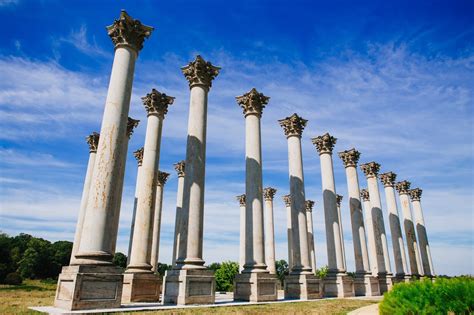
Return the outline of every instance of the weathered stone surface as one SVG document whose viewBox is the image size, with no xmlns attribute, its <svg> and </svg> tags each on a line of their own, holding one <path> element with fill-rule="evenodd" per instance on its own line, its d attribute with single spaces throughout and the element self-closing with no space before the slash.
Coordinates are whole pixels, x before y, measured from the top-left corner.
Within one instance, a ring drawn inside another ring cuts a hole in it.
<svg viewBox="0 0 474 315">
<path fill-rule="evenodd" d="M 351 297 L 355 296 L 354 287 L 354 283 L 353 279 L 346 274 L 342 273 L 337 274 L 329 273 L 327 277 L 323 281 L 324 287 L 323 289 L 325 297 L 339 297 L 337 298 Z"/>
<path fill-rule="evenodd" d="M 274 221 L 273 202 L 274 196 L 277 190 L 271 187 L 264 188 L 265 210 L 265 238 L 265 261 L 268 270 L 270 274 L 276 274 L 275 251 Z"/>
<path fill-rule="evenodd" d="M 357 276 L 354 279 L 354 290 L 355 296 L 379 296 L 380 294 L 379 283 L 378 278 L 375 277 L 370 274 L 359 274 L 361 273 L 355 275 Z"/>
<path fill-rule="evenodd" d="M 245 273 L 236 275 L 234 282 L 234 300 L 248 301 L 252 302 L 275 301 L 277 300 L 277 284 L 279 280 L 277 279 L 276 275 L 272 274 L 264 273 Z"/>
<path fill-rule="evenodd" d="M 122 303 L 143 302 L 158 302 L 160 297 L 161 289 L 161 280 L 158 275 L 147 273 L 125 273 L 123 281 Z"/>
<path fill-rule="evenodd" d="M 289 275 L 285 277 L 284 284 L 285 299 L 298 299 L 305 300 L 318 299 L 323 297 L 323 284 L 322 280 L 311 274 L 302 274 L 298 275 Z"/>
<path fill-rule="evenodd" d="M 213 271 L 202 269 L 184 269 L 180 270 L 174 269 L 167 271 L 164 280 L 163 294 L 164 298 L 163 303 L 168 304 L 186 305 L 191 304 L 213 304 L 215 301 L 215 280 Z"/>
<path fill-rule="evenodd" d="M 301 137 L 303 131 L 308 121 L 299 116 L 295 113 L 293 115 L 285 118 L 278 121 L 281 127 L 283 127 L 285 135 L 288 137 L 294 136 Z"/>
<path fill-rule="evenodd" d="M 143 43 L 145 39 L 149 37 L 154 29 L 152 27 L 144 25 L 138 20 L 134 19 L 128 15 L 126 11 L 122 10 L 119 20 L 115 20 L 113 24 L 107 27 L 108 34 L 115 45 L 117 49 L 117 47 L 127 46 L 133 49 L 138 53 L 143 47 Z"/>
</svg>

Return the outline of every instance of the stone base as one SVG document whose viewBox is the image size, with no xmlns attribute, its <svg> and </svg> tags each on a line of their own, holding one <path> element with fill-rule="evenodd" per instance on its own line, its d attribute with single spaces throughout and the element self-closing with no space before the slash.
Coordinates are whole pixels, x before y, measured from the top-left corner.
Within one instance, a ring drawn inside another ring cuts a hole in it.
<svg viewBox="0 0 474 315">
<path fill-rule="evenodd" d="M 356 275 L 354 279 L 354 290 L 355 296 L 379 296 L 380 294 L 379 284 L 378 279 L 370 274 L 357 274 L 356 272 Z"/>
<path fill-rule="evenodd" d="M 299 299 L 304 300 L 317 299 L 322 298 L 323 294 L 322 286 L 322 280 L 311 274 L 308 275 L 305 274 L 301 275 L 289 275 L 285 277 L 284 284 L 285 299 Z"/>
<path fill-rule="evenodd" d="M 81 266 L 64 266 L 59 276 L 54 305 L 55 307 L 71 311 L 76 310 L 84 310 L 102 308 L 119 308 L 121 304 L 122 289 L 123 277 L 121 268 L 114 266 L 83 265 Z"/>
<path fill-rule="evenodd" d="M 278 297 L 277 285 L 279 281 L 276 275 L 267 273 L 244 273 L 242 274 L 236 274 L 234 281 L 234 300 L 239 301 L 261 302 L 268 301 L 276 301 Z"/>
<path fill-rule="evenodd" d="M 411 281 L 411 277 L 408 275 L 402 274 L 398 274 L 392 278 L 392 284 L 401 283 L 406 283 Z"/>
<path fill-rule="evenodd" d="M 329 273 L 323 282 L 325 287 L 323 289 L 325 297 L 337 297 L 341 298 L 348 297 L 355 297 L 354 286 L 354 282 L 352 278 L 345 273 Z"/>
<path fill-rule="evenodd" d="M 174 304 L 178 305 L 197 304 L 215 304 L 215 280 L 213 271 L 205 269 L 190 269 L 186 270 L 168 270 L 164 278 L 163 293 L 163 300 L 164 304 Z"/>
<path fill-rule="evenodd" d="M 160 297 L 161 289 L 161 279 L 156 275 L 152 273 L 125 273 L 123 280 L 122 303 L 143 302 L 158 302 Z"/>
<path fill-rule="evenodd" d="M 393 284 L 392 279 L 393 278 L 392 274 L 380 273 L 379 272 L 378 276 L 380 292 L 382 294 L 392 289 Z"/>
</svg>

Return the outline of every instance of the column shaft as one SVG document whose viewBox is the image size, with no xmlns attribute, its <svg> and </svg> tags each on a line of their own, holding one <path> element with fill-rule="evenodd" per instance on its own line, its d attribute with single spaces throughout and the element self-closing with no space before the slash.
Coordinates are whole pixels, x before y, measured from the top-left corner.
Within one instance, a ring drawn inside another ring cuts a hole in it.
<svg viewBox="0 0 474 315">
<path fill-rule="evenodd" d="M 292 269 L 294 265 L 293 261 L 293 257 L 294 253 L 292 248 L 293 246 L 293 238 L 291 212 L 291 204 L 287 204 L 286 206 L 287 220 L 287 229 L 288 249 L 288 264 L 289 270 L 293 270 Z"/>
<path fill-rule="evenodd" d="M 91 182 L 91 189 L 88 200 L 79 252 L 84 264 L 92 264 L 111 263 L 115 246 L 120 210 L 119 206 L 121 199 L 122 187 L 116 184 L 123 182 L 123 177 L 125 165 L 124 150 L 128 144 L 128 139 L 126 135 L 127 123 L 135 63 L 137 52 L 127 46 L 118 46 L 116 49 L 109 86 L 101 129 L 97 155 Z"/>
<path fill-rule="evenodd" d="M 140 183 L 141 163 L 140 163 L 137 169 L 137 175 L 135 192 L 134 199 L 134 203 L 132 215 L 131 229 L 130 232 L 129 245 L 128 249 L 127 264 L 128 265 L 130 261 L 133 241 L 133 237 L 135 226 L 136 217 L 136 213 L 138 197 L 138 192 L 141 186 Z"/>
<path fill-rule="evenodd" d="M 151 254 L 151 259 L 152 271 L 156 273 L 157 272 L 159 255 L 160 239 L 161 224 L 162 210 L 163 199 L 164 185 L 158 184 L 156 187 L 156 193 L 154 210 L 153 227 Z"/>
<path fill-rule="evenodd" d="M 268 271 L 272 274 L 276 274 L 275 255 L 275 232 L 273 220 L 273 200 L 265 200 L 265 218 L 266 216 L 265 225 L 265 254 L 266 252 L 265 262 L 268 268 Z"/>
<path fill-rule="evenodd" d="M 374 222 L 372 216 L 372 209 L 371 204 L 369 198 L 363 201 L 364 206 L 364 210 L 365 224 L 367 231 L 367 239 L 368 251 L 370 270 L 373 276 L 377 276 L 378 272 L 377 255 L 375 240 Z"/>
<path fill-rule="evenodd" d="M 420 200 L 412 200 L 413 212 L 414 217 L 416 225 L 416 229 L 418 237 L 420 248 L 421 258 L 423 270 L 425 276 L 435 276 L 431 255 L 427 234 L 423 214 Z"/>
<path fill-rule="evenodd" d="M 245 221 L 246 213 L 246 209 L 245 202 L 244 200 L 244 204 L 240 206 L 240 237 L 239 258 L 239 272 L 243 271 L 246 260 L 246 219 Z"/>
<path fill-rule="evenodd" d="M 178 177 L 177 200 L 175 223 L 174 241 L 173 248 L 172 266 L 175 266 L 177 257 L 179 250 L 180 241 L 183 231 L 182 233 L 184 227 L 182 221 L 182 213 L 183 197 L 184 179 L 184 175 Z"/>
<path fill-rule="evenodd" d="M 315 246 L 314 237 L 313 220 L 312 211 L 306 211 L 307 219 L 307 229 L 308 237 L 309 251 L 311 263 L 312 273 L 314 274 L 316 271 L 316 265 Z"/>
<path fill-rule="evenodd" d="M 408 193 L 401 193 L 399 196 L 403 215 L 404 219 L 404 226 L 406 237 L 408 255 L 410 263 L 410 270 L 412 275 L 418 276 L 423 274 L 423 272 L 416 236 L 412 217 L 410 207 L 410 202 Z"/>
</svg>

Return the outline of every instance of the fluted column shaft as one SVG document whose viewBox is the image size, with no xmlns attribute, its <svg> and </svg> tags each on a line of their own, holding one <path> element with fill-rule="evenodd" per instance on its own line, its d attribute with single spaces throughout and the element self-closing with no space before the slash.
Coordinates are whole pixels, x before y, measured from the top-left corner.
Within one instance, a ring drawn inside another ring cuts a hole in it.
<svg viewBox="0 0 474 315">
<path fill-rule="evenodd" d="M 161 224 L 162 210 L 163 200 L 164 186 L 169 175 L 168 173 L 158 171 L 160 172 L 155 176 L 156 180 L 156 190 L 154 208 L 152 235 L 151 255 L 151 259 L 152 271 L 156 273 L 157 272 L 159 255 L 160 239 Z"/>
<path fill-rule="evenodd" d="M 245 194 L 243 195 L 237 196 L 238 201 L 239 199 L 240 209 L 240 235 L 239 256 L 239 273 L 240 271 L 241 273 L 244 268 L 245 263 L 246 259 L 245 260 L 246 246 L 246 222 L 245 218 L 246 214 L 246 201 Z"/>
<path fill-rule="evenodd" d="M 394 183 L 396 176 L 394 173 L 390 172 L 389 173 L 381 174 L 380 177 L 381 180 L 384 185 L 387 208 L 389 219 L 391 234 L 394 257 L 395 268 L 397 277 L 404 277 L 408 273 L 406 257 L 403 238 L 401 230 L 399 215 L 397 207 L 395 194 Z"/>
<path fill-rule="evenodd" d="M 134 198 L 134 203 L 132 215 L 131 230 L 130 229 L 129 244 L 127 258 L 127 266 L 130 262 L 132 245 L 133 241 L 133 235 L 135 226 L 136 212 L 138 196 L 138 192 L 141 186 L 140 183 L 140 179 L 141 167 L 143 160 L 143 146 L 142 148 L 134 152 L 135 158 L 136 158 L 138 163 L 137 172 L 136 184 Z"/>
<path fill-rule="evenodd" d="M 337 205 L 338 219 L 340 223 L 339 226 L 341 241 L 342 252 L 343 258 L 342 260 L 344 265 L 344 270 L 347 270 L 346 260 L 345 251 L 345 246 L 343 229 L 342 224 L 341 204 L 341 203 L 343 196 L 341 195 L 336 194 L 336 201 Z"/>
<path fill-rule="evenodd" d="M 184 173 L 185 165 L 185 161 L 182 161 L 175 164 L 175 168 L 178 172 L 177 201 L 175 223 L 174 240 L 173 249 L 172 266 L 176 266 L 176 261 L 179 250 L 180 239 L 183 231 L 182 215 L 183 197 L 184 181 L 185 171 Z"/>
<path fill-rule="evenodd" d="M 93 170 L 97 152 L 97 147 L 99 138 L 99 134 L 94 133 L 89 136 L 86 139 L 89 144 L 89 159 L 87 167 L 86 174 L 84 182 L 83 190 L 78 217 L 71 256 L 70 259 L 70 266 L 76 263 L 75 255 L 78 251 L 79 245 L 81 238 L 83 225 L 88 198 L 90 189 Z"/>
<path fill-rule="evenodd" d="M 308 242 L 310 258 L 312 271 L 313 275 L 316 271 L 316 265 L 315 246 L 314 235 L 313 222 L 313 218 L 312 213 L 313 209 L 314 201 L 308 200 L 306 202 L 306 216 L 307 224 Z"/>
<path fill-rule="evenodd" d="M 410 191 L 410 195 L 412 202 L 413 216 L 415 221 L 417 234 L 419 242 L 420 251 L 423 270 L 425 275 L 430 277 L 435 275 L 428 239 L 426 229 L 420 198 L 421 196 L 421 189 L 415 189 Z"/>
<path fill-rule="evenodd" d="M 288 264 L 289 270 L 291 270 L 293 266 L 293 248 L 292 250 L 293 243 L 292 234 L 291 205 L 291 199 L 290 195 L 286 195 L 285 197 L 284 195 L 284 200 L 286 209 L 287 219 L 287 226 L 288 254 Z"/>
<path fill-rule="evenodd" d="M 377 276 L 378 272 L 377 261 L 377 257 L 375 239 L 374 224 L 372 216 L 372 209 L 370 201 L 369 196 L 368 190 L 364 189 L 361 192 L 361 196 L 363 200 L 364 215 L 365 219 L 365 224 L 367 231 L 367 244 L 369 260 L 370 270 L 373 276 Z"/>
<path fill-rule="evenodd" d="M 364 274 L 370 272 L 370 268 L 367 245 L 364 220 L 360 198 L 360 193 L 358 176 L 355 162 L 354 164 L 345 163 L 345 169 L 347 181 L 349 203 L 351 218 L 351 222 L 354 250 L 354 254 L 356 270 L 356 273 Z"/>
<path fill-rule="evenodd" d="M 127 130 L 127 119 L 129 110 L 135 63 L 137 56 L 137 51 L 128 46 L 117 46 L 115 52 L 108 92 L 105 107 L 97 153 L 91 185 L 94 189 L 90 189 L 79 252 L 84 264 L 110 264 L 113 257 L 116 240 L 120 210 L 118 206 L 120 204 L 122 187 L 116 184 L 123 182 L 125 163 L 123 148 L 128 145 Z"/>
<path fill-rule="evenodd" d="M 271 188 L 267 188 L 264 190 L 265 208 L 265 253 L 266 255 L 265 260 L 268 270 L 270 274 L 276 274 L 275 253 L 274 225 L 273 201 L 273 197 L 276 191 L 275 189 Z"/>
</svg>

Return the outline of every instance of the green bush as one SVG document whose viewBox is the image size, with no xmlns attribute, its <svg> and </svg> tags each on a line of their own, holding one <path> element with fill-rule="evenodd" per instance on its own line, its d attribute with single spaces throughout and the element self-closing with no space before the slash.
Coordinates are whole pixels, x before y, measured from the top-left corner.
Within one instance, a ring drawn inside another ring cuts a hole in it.
<svg viewBox="0 0 474 315">
<path fill-rule="evenodd" d="M 7 274 L 4 281 L 5 284 L 14 285 L 21 285 L 23 280 L 23 279 L 20 274 L 16 273 L 18 272 L 13 272 L 8 274 Z"/>
<path fill-rule="evenodd" d="M 474 279 L 470 277 L 461 277 L 449 279 L 436 279 L 434 283 L 430 280 L 425 280 L 408 283 L 402 283 L 396 284 L 390 292 L 386 293 L 379 309 L 381 315 L 388 314 L 392 315 L 403 314 L 446 314 L 450 313 L 455 314 L 471 314 L 474 310 Z"/>
<path fill-rule="evenodd" d="M 230 261 L 225 262 L 221 263 L 219 268 L 215 271 L 216 287 L 216 291 L 223 291 L 228 292 L 233 290 L 233 281 L 236 274 L 238 273 L 239 267 L 238 263 Z"/>
</svg>

